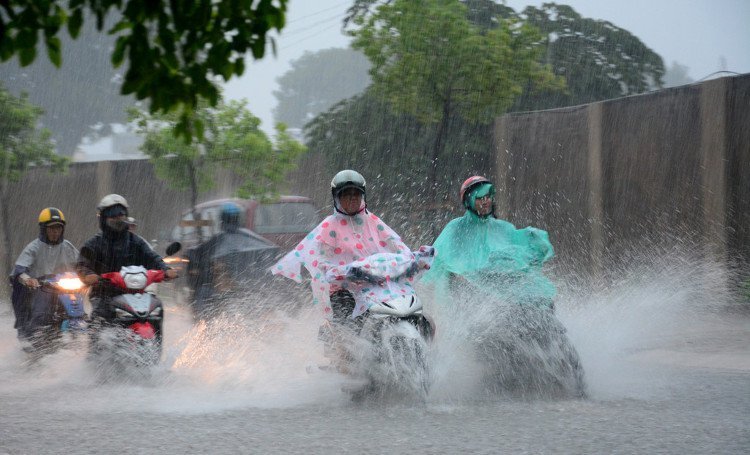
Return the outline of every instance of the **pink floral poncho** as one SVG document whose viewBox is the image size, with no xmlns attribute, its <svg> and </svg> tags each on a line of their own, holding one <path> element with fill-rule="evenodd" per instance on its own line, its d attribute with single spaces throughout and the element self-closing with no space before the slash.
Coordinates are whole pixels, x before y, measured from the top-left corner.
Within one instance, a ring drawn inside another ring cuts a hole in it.
<svg viewBox="0 0 750 455">
<path fill-rule="evenodd" d="M 326 279 L 326 274 L 331 270 L 379 253 L 396 253 L 400 261 L 414 260 L 414 256 L 396 233 L 374 214 L 365 210 L 353 216 L 344 215 L 338 212 L 326 218 L 295 247 L 271 268 L 271 272 L 294 280 L 298 283 L 302 281 L 301 266 L 310 273 L 314 304 L 322 304 L 327 317 L 331 316 L 330 294 L 343 287 L 362 286 L 354 283 L 330 283 Z M 390 286 L 373 288 L 371 298 L 388 298 L 392 293 L 401 291 Z M 367 310 L 366 302 L 358 302 L 352 318 Z M 398 285 L 411 288 L 411 284 L 407 282 Z M 389 295 L 380 296 L 376 293 L 385 293 Z"/>
</svg>

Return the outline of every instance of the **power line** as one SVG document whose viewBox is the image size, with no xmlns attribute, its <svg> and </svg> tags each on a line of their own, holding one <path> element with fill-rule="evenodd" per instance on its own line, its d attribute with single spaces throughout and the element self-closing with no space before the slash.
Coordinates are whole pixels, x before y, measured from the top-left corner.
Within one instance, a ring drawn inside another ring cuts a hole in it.
<svg viewBox="0 0 750 455">
<path fill-rule="evenodd" d="M 313 37 L 317 35 L 321 32 L 326 31 L 332 28 L 337 26 L 337 24 L 334 24 L 329 26 L 315 31 L 315 33 L 307 35 L 304 37 L 294 42 L 287 44 L 282 47 L 280 47 L 280 50 L 288 49 L 291 47 L 293 47 L 298 44 L 304 42 Z"/>
<path fill-rule="evenodd" d="M 285 37 L 293 36 L 302 32 L 304 32 L 314 28 L 322 24 L 324 24 L 332 20 L 338 19 L 346 15 L 346 12 L 343 12 L 319 21 L 302 28 L 290 31 L 291 32 L 286 32 L 282 29 L 280 36 L 287 36 Z"/>
<path fill-rule="evenodd" d="M 739 75 L 741 74 L 733 71 L 724 70 L 720 70 L 722 71 L 717 71 L 709 74 L 700 79 L 699 79 L 695 82 L 700 82 L 705 80 L 711 77 L 716 75 L 723 74 Z"/>
<path fill-rule="evenodd" d="M 346 0 L 346 1 L 328 8 L 321 10 L 303 17 L 292 20 L 287 22 L 287 24 L 289 24 L 301 21 L 315 16 L 331 10 L 339 8 L 344 5 L 349 4 L 351 0 Z"/>
</svg>

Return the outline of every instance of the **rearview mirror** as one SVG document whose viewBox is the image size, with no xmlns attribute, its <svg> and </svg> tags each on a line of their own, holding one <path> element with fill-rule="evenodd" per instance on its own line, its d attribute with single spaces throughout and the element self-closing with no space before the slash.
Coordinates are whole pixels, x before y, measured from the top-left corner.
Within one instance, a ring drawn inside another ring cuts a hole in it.
<svg viewBox="0 0 750 455">
<path fill-rule="evenodd" d="M 174 242 L 170 244 L 169 244 L 166 249 L 166 254 L 167 256 L 171 256 L 181 250 L 182 246 L 180 242 Z"/>
</svg>

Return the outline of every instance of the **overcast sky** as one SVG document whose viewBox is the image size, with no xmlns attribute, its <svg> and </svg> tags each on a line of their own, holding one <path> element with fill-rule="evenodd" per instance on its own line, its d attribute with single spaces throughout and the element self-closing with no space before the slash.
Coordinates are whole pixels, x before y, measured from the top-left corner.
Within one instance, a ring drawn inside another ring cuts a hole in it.
<svg viewBox="0 0 750 455">
<path fill-rule="evenodd" d="M 663 58 L 667 69 L 675 61 L 689 68 L 689 76 L 696 81 L 721 69 L 741 73 L 750 73 L 750 0 L 561 0 L 556 3 L 570 5 L 584 17 L 606 20 L 631 32 Z M 277 87 L 276 80 L 290 68 L 290 61 L 297 59 L 305 52 L 335 47 L 347 47 L 351 39 L 341 33 L 341 21 L 353 0 L 289 0 L 287 25 L 277 39 L 277 57 L 269 52 L 263 60 L 250 64 L 242 78 L 231 80 L 225 87 L 225 96 L 230 99 L 247 99 L 250 110 L 262 120 L 264 130 L 271 132 L 273 121 L 271 110 L 277 104 L 272 92 Z M 528 5 L 540 6 L 545 1 L 508 0 L 507 4 L 519 12 Z"/>
</svg>

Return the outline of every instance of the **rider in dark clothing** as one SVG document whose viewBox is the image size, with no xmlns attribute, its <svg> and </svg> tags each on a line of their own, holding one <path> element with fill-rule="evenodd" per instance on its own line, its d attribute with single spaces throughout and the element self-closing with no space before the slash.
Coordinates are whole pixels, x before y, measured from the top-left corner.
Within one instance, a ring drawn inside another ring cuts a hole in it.
<svg viewBox="0 0 750 455">
<path fill-rule="evenodd" d="M 188 275 L 190 284 L 194 291 L 194 304 L 197 313 L 202 314 L 210 309 L 211 303 L 231 295 L 239 290 L 238 283 L 253 277 L 252 270 L 264 271 L 267 264 L 278 255 L 279 248 L 256 234 L 241 227 L 241 209 L 236 203 L 228 202 L 221 207 L 221 227 L 222 231 L 190 251 L 188 255 Z"/>
<path fill-rule="evenodd" d="M 84 282 L 91 286 L 89 297 L 93 308 L 92 317 L 107 320 L 114 318 L 114 311 L 108 304 L 108 299 L 121 292 L 98 279 L 101 274 L 111 272 L 119 272 L 123 266 L 139 265 L 149 269 L 164 269 L 166 278 L 176 278 L 176 272 L 168 267 L 161 258 L 141 237 L 130 232 L 126 221 L 128 209 L 127 201 L 121 195 L 111 194 L 102 199 L 97 208 L 101 232 L 88 240 L 81 249 L 76 268 L 79 275 Z"/>
</svg>

